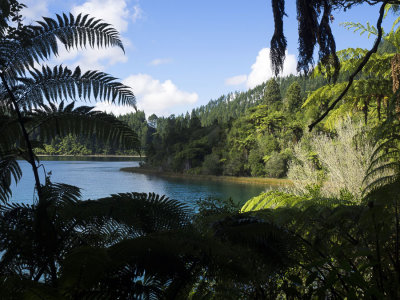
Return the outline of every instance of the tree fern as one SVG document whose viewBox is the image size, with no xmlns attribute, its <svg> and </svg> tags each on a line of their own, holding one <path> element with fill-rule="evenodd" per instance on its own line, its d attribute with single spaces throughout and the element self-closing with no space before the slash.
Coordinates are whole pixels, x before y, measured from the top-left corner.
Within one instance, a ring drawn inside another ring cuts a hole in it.
<svg viewBox="0 0 400 300">
<path fill-rule="evenodd" d="M 11 186 L 13 180 L 17 183 L 20 179 L 22 175 L 22 172 L 20 167 L 16 160 L 16 155 L 3 155 L 2 156 L 0 152 L 0 201 L 4 203 L 8 200 L 12 193 L 10 186 Z"/>
<path fill-rule="evenodd" d="M 343 104 L 335 109 L 330 116 L 326 119 L 325 124 L 331 130 L 336 122 L 350 114 L 353 114 L 357 112 L 363 112 L 366 122 L 370 116 L 372 120 L 376 120 L 382 117 L 385 113 L 383 105 L 393 95 L 391 79 L 375 78 L 371 78 L 367 79 L 363 79 L 355 80 L 344 97 L 343 98 Z M 343 82 L 332 85 L 327 85 L 320 88 L 310 94 L 304 103 L 303 107 L 314 105 L 328 105 L 339 95 L 347 83 Z"/>
<path fill-rule="evenodd" d="M 35 147 L 41 147 L 43 142 L 47 142 L 58 136 L 61 137 L 71 134 L 80 135 L 89 137 L 95 134 L 98 139 L 139 151 L 139 141 L 137 135 L 130 127 L 113 116 L 102 112 L 94 111 L 92 107 L 83 106 L 75 108 L 74 102 L 64 107 L 63 100 L 58 107 L 51 103 L 48 105 L 41 104 L 38 109 L 23 114 L 24 125 L 27 130 L 30 137 L 37 136 L 29 142 Z M 29 161 L 29 156 L 26 143 L 17 121 L 13 118 L 8 116 L 3 116 L 0 122 L 0 128 L 4 128 L 0 133 L 0 157 L 2 166 L 1 187 L 0 193 L 1 201 L 7 201 L 11 195 L 10 186 L 13 179 L 17 183 L 21 176 L 20 168 L 16 159 L 21 157 Z"/>
<path fill-rule="evenodd" d="M 377 147 L 372 156 L 372 159 L 365 178 L 364 181 L 368 183 L 368 184 L 364 191 L 366 193 L 392 183 L 398 181 L 400 174 L 400 148 L 399 150 L 400 136 L 397 134 L 399 126 L 397 122 L 393 124 L 385 129 L 390 131 L 389 132 L 385 131 L 379 133 L 383 141 L 379 142 Z"/>
<path fill-rule="evenodd" d="M 19 87 L 18 92 L 20 94 L 18 98 L 18 103 L 21 107 L 28 108 L 37 107 L 44 104 L 46 99 L 49 102 L 57 102 L 59 99 L 80 100 L 90 101 L 90 99 L 107 101 L 126 105 L 135 106 L 135 98 L 130 88 L 116 81 L 114 77 L 104 73 L 96 71 L 88 71 L 83 74 L 78 66 L 73 72 L 66 67 L 60 66 L 56 66 L 52 69 L 47 66 L 43 66 L 41 71 L 34 69 L 30 72 L 31 78 L 17 78 L 17 80 L 23 83 L 23 86 Z"/>
<path fill-rule="evenodd" d="M 153 193 L 146 194 L 144 193 L 122 193 L 95 200 L 91 200 L 80 202 L 78 206 L 74 208 L 75 213 L 71 211 L 71 217 L 89 220 L 93 218 L 99 218 L 112 219 L 131 228 L 135 231 L 142 234 L 182 228 L 184 226 L 189 224 L 189 208 L 185 205 L 176 200 L 170 199 L 164 196 L 160 196 Z"/>
<path fill-rule="evenodd" d="M 74 48 L 82 48 L 88 45 L 91 47 L 100 47 L 117 46 L 124 50 L 123 46 L 118 33 L 112 26 L 97 19 L 92 18 L 87 15 L 79 15 L 75 17 L 71 14 L 68 15 L 64 14 L 61 16 L 57 14 L 55 19 L 44 17 L 42 21 L 37 21 L 38 25 L 32 26 L 24 26 L 18 36 L 0 40 L 0 62 L 1 70 L 6 73 L 8 78 L 13 78 L 17 74 L 21 75 L 25 74 L 26 70 L 33 67 L 35 62 L 39 63 L 40 61 L 49 59 L 52 54 L 58 55 L 58 48 L 57 41 L 61 42 L 67 49 Z"/>
<path fill-rule="evenodd" d="M 92 112 L 87 108 L 65 111 L 62 119 L 59 111 L 56 119 L 54 109 L 47 119 L 38 111 L 28 116 L 32 108 L 40 108 L 48 112 L 47 105 L 50 107 L 59 100 L 74 101 L 79 99 L 87 101 L 94 100 L 101 100 L 113 103 L 129 105 L 135 107 L 135 98 L 131 90 L 126 86 L 116 81 L 114 77 L 98 71 L 88 71 L 82 75 L 79 67 L 72 71 L 65 67 L 57 66 L 52 69 L 43 65 L 40 71 L 34 67 L 35 63 L 39 64 L 49 59 L 52 54 L 58 55 L 58 44 L 62 45 L 68 50 L 73 48 L 117 46 L 124 50 L 119 34 L 111 25 L 85 15 L 80 14 L 76 17 L 71 14 L 56 15 L 55 19 L 45 17 L 35 25 L 24 26 L 19 12 L 24 6 L 14 1 L 1 20 L 6 20 L 11 17 L 0 38 L 0 107 L 1 115 L 8 115 L 17 121 L 20 131 L 14 136 L 24 142 L 22 146 L 25 157 L 32 168 L 34 174 L 36 191 L 41 199 L 41 185 L 29 130 L 36 127 L 42 129 L 44 134 L 51 135 L 49 126 L 45 131 L 45 121 L 51 122 L 51 120 L 67 129 L 67 123 L 71 130 L 83 129 L 83 125 L 92 124 L 90 131 L 115 142 L 123 142 L 129 147 L 136 147 L 138 141 L 136 135 L 123 124 L 104 114 Z M 80 127 L 73 124 L 72 114 L 76 121 L 77 113 L 81 114 Z M 5 136 L 0 136 L 0 143 L 12 145 Z M 39 122 L 29 129 L 29 121 L 35 121 Z M 10 124 L 0 124 L 4 128 L 10 129 Z M 10 194 L 4 190 L 2 194 L 2 199 L 6 199 L 4 193 Z M 93 123 L 97 116 L 97 124 Z M 0 145 L 0 150 L 5 147 Z"/>
<path fill-rule="evenodd" d="M 245 203 L 241 209 L 241 212 L 245 212 L 261 210 L 266 209 L 271 209 L 283 206 L 290 207 L 295 205 L 301 201 L 306 201 L 307 199 L 306 197 L 302 197 L 293 195 L 287 193 L 275 191 L 268 191 L 270 192 L 260 194 L 259 196 L 254 197 L 250 199 Z"/>
<path fill-rule="evenodd" d="M 101 112 L 93 110 L 93 107 L 81 106 L 74 109 L 74 102 L 64 107 L 64 101 L 58 107 L 52 104 L 48 106 L 42 104 L 41 109 L 37 109 L 32 112 L 27 114 L 29 128 L 31 133 L 35 133 L 39 135 L 40 141 L 47 142 L 58 136 L 61 137 L 71 134 L 85 136 L 89 137 L 95 134 L 98 139 L 139 151 L 139 145 L 140 143 L 136 134 L 127 124 L 119 120 L 114 116 Z"/>
<path fill-rule="evenodd" d="M 372 25 L 368 22 L 364 25 L 360 23 L 346 22 L 345 22 L 341 24 L 343 24 L 345 28 L 354 30 L 354 32 L 359 32 L 361 36 L 362 35 L 367 32 L 368 36 L 368 38 L 372 35 L 378 36 L 378 31 L 375 26 Z M 384 31 L 383 34 L 385 35 Z"/>
</svg>

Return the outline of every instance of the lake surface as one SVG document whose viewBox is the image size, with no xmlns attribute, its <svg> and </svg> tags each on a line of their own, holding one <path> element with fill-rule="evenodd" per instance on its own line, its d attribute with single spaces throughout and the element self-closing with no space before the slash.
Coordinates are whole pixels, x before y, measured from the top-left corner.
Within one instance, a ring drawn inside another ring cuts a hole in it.
<svg viewBox="0 0 400 300">
<path fill-rule="evenodd" d="M 74 157 L 53 157 L 49 158 L 41 158 L 41 162 L 42 166 L 39 171 L 43 183 L 45 172 L 51 172 L 51 181 L 70 184 L 82 188 L 82 199 L 95 199 L 107 196 L 114 193 L 131 192 L 143 192 L 147 193 L 152 192 L 190 204 L 201 198 L 214 197 L 224 199 L 232 198 L 236 202 L 244 202 L 250 198 L 259 194 L 268 187 L 261 185 L 252 185 L 240 183 L 225 182 L 199 179 L 188 179 L 159 177 L 155 175 L 121 172 L 119 168 L 139 166 L 139 160 L 132 158 L 92 158 L 84 157 L 80 158 Z M 24 161 L 19 161 L 23 171 L 23 177 L 16 187 L 14 185 L 12 200 L 18 202 L 26 202 L 31 203 L 33 199 L 34 185 L 34 181 L 32 171 L 30 165 Z"/>
</svg>

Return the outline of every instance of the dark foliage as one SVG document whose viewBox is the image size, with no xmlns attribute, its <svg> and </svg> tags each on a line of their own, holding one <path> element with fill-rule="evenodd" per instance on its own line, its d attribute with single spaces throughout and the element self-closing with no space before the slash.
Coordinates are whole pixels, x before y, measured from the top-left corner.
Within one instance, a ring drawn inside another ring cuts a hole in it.
<svg viewBox="0 0 400 300">
<path fill-rule="evenodd" d="M 283 33 L 283 18 L 285 15 L 285 0 L 272 0 L 272 7 L 273 11 L 275 26 L 275 31 L 271 40 L 271 60 L 274 72 L 277 77 L 283 69 L 285 54 L 287 43 L 286 39 Z"/>
<path fill-rule="evenodd" d="M 330 22 L 333 18 L 331 14 L 334 3 L 334 1 L 322 0 L 314 0 L 310 1 L 302 0 L 296 0 L 297 10 L 297 17 L 299 25 L 299 48 L 298 71 L 302 71 L 307 74 L 314 63 L 313 56 L 315 45 L 319 44 L 319 58 L 321 63 L 325 66 L 332 66 L 334 71 L 332 79 L 336 80 L 339 72 L 339 60 L 336 54 L 336 50 L 335 41 L 331 31 Z M 275 74 L 278 75 L 282 69 L 285 56 L 286 46 L 286 40 L 284 36 L 283 30 L 284 4 L 285 0 L 273 0 L 272 3 L 275 25 L 275 32 L 271 41 L 271 60 Z"/>
</svg>

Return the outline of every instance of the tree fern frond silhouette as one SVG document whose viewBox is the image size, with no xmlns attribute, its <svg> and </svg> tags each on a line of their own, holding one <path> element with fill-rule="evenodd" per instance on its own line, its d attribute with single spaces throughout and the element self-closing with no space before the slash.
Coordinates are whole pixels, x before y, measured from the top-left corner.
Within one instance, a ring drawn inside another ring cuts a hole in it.
<svg viewBox="0 0 400 300">
<path fill-rule="evenodd" d="M 52 69 L 47 66 L 42 66 L 42 70 L 33 69 L 29 72 L 32 78 L 16 78 L 16 80 L 24 84 L 19 89 L 18 104 L 26 109 L 30 109 L 33 107 L 37 107 L 47 102 L 57 102 L 59 99 L 80 100 L 90 101 L 91 99 L 100 100 L 126 105 L 135 106 L 135 97 L 129 87 L 115 81 L 115 78 L 105 73 L 97 71 L 88 71 L 83 74 L 78 66 L 74 71 L 62 66 L 56 66 Z"/>
<path fill-rule="evenodd" d="M 72 117 L 81 116 L 79 124 L 83 125 L 92 124 L 90 130 L 112 141 L 125 143 L 127 147 L 137 148 L 138 139 L 133 132 L 129 132 L 128 127 L 103 113 L 90 112 L 89 108 L 73 109 L 73 106 L 60 105 L 56 116 L 54 103 L 62 100 L 67 101 L 83 100 L 88 101 L 97 100 L 107 101 L 111 103 L 128 105 L 135 107 L 135 98 L 130 88 L 117 81 L 114 77 L 99 71 L 88 71 L 83 74 L 78 66 L 74 71 L 62 66 L 36 68 L 34 64 L 39 64 L 50 59 L 52 55 L 59 55 L 59 45 L 69 50 L 73 48 L 83 49 L 87 46 L 94 48 L 116 46 L 124 50 L 119 34 L 112 26 L 100 20 L 81 14 L 77 16 L 70 14 L 56 15 L 55 19 L 45 17 L 35 25 L 23 25 L 20 12 L 24 5 L 20 5 L 17 1 L 12 0 L 7 6 L 0 20 L 5 20 L 3 33 L 0 38 L 0 108 L 1 115 L 13 119 L 6 124 L 1 121 L 0 128 L 15 131 L 15 127 L 10 123 L 17 121 L 19 130 L 11 141 L 7 139 L 7 134 L 0 135 L 0 151 L 17 141 L 18 146 L 23 148 L 24 156 L 32 168 L 35 180 L 35 185 L 39 200 L 41 196 L 41 186 L 39 174 L 30 134 L 29 121 L 45 120 L 44 114 L 38 111 L 52 113 L 45 121 L 52 121 L 64 126 L 64 134 L 69 124 L 71 130 L 79 130 L 78 126 L 73 125 Z M 44 121 L 37 125 L 48 136 L 53 134 L 48 126 L 44 126 Z M 9 184 L 4 180 L 1 197 L 4 202 L 10 194 L 4 187 Z M 36 109 L 35 114 L 31 113 L 31 109 Z M 97 124 L 93 123 L 97 117 Z M 59 114 L 63 111 L 64 117 Z M 65 114 L 70 114 L 68 119 Z"/>
<path fill-rule="evenodd" d="M 93 48 L 115 46 L 120 47 L 124 52 L 124 48 L 118 33 L 111 25 L 97 19 L 81 14 L 77 16 L 63 14 L 63 15 L 56 15 L 56 19 L 44 17 L 42 21 L 37 21 L 38 25 L 33 26 L 31 25 L 23 27 L 16 37 L 0 41 L 0 63 L 2 72 L 6 74 L 10 78 L 25 74 L 27 69 L 32 68 L 34 64 L 50 58 L 52 54 L 58 55 L 58 41 L 68 50 L 72 48 L 83 48 L 88 45 Z"/>
</svg>

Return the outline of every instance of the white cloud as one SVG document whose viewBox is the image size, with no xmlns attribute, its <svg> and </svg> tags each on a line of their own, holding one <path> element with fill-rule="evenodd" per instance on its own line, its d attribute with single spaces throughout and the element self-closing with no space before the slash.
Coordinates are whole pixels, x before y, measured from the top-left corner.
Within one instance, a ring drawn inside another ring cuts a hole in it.
<svg viewBox="0 0 400 300">
<path fill-rule="evenodd" d="M 251 67 L 251 71 L 248 76 L 246 84 L 248 88 L 252 88 L 266 81 L 274 76 L 272 69 L 270 58 L 270 48 L 262 48 L 259 52 L 255 63 Z M 283 72 L 279 75 L 283 76 L 287 76 L 291 74 L 296 74 L 297 61 L 294 55 L 286 53 L 286 58 L 284 63 Z"/>
<path fill-rule="evenodd" d="M 143 15 L 143 11 L 139 5 L 137 3 L 133 8 L 132 21 L 135 22 L 140 19 L 141 19 Z"/>
<path fill-rule="evenodd" d="M 159 59 L 155 59 L 150 62 L 150 65 L 154 66 L 158 66 L 159 65 L 171 63 L 173 61 L 169 58 L 157 58 Z"/>
<path fill-rule="evenodd" d="M 27 6 L 27 7 L 23 9 L 21 13 L 24 18 L 24 23 L 29 24 L 30 24 L 34 21 L 40 20 L 44 16 L 49 16 L 48 4 L 48 0 L 26 0 L 22 2 Z"/>
<path fill-rule="evenodd" d="M 75 16 L 80 13 L 89 15 L 101 19 L 115 27 L 119 32 L 123 32 L 127 30 L 130 13 L 125 0 L 89 0 L 81 5 L 75 6 L 72 8 L 72 12 Z"/>
<path fill-rule="evenodd" d="M 117 63 L 127 62 L 128 58 L 126 55 L 124 55 L 121 49 L 117 47 L 104 48 L 96 49 L 98 48 L 76 49 L 72 49 L 68 52 L 61 44 L 59 47 L 59 56 L 55 60 L 57 64 L 67 62 L 69 67 L 74 68 L 78 65 L 83 71 L 92 70 L 97 70 L 104 71 L 105 67 L 111 66 Z"/>
<path fill-rule="evenodd" d="M 240 85 L 246 82 L 247 80 L 247 75 L 237 75 L 239 76 L 234 76 L 226 79 L 225 82 L 226 85 Z"/>
<path fill-rule="evenodd" d="M 76 5 L 72 7 L 71 12 L 75 15 L 80 13 L 84 14 L 88 14 L 92 17 L 100 19 L 111 25 L 120 32 L 126 32 L 128 28 L 129 23 L 135 21 L 141 17 L 142 11 L 139 4 L 135 5 L 132 10 L 128 9 L 127 0 L 89 0 L 80 5 Z M 127 61 L 128 57 L 123 53 L 121 49 L 117 47 L 105 48 L 72 49 L 71 51 L 67 51 L 63 46 L 60 46 L 59 56 L 55 59 L 57 63 L 68 61 L 72 67 L 80 66 L 84 70 L 103 70 L 108 67 L 117 63 L 122 63 Z M 124 45 L 130 46 L 130 41 L 122 38 Z"/>
<path fill-rule="evenodd" d="M 195 104 L 198 100 L 198 93 L 192 93 L 180 90 L 170 79 L 163 82 L 153 78 L 149 75 L 145 74 L 135 74 L 137 75 L 132 75 L 123 81 L 123 83 L 131 87 L 136 97 L 138 109 L 145 111 L 146 115 L 150 115 L 154 113 L 159 116 L 167 116 L 178 109 L 186 106 Z M 113 113 L 119 115 L 134 111 L 131 107 L 111 105 L 106 103 L 98 103 L 95 108 L 97 109 Z"/>
<path fill-rule="evenodd" d="M 135 112 L 135 109 L 133 107 L 127 106 L 119 106 L 111 104 L 104 102 L 100 102 L 95 104 L 95 110 L 111 113 L 118 116 L 121 115 L 130 113 Z"/>
</svg>

